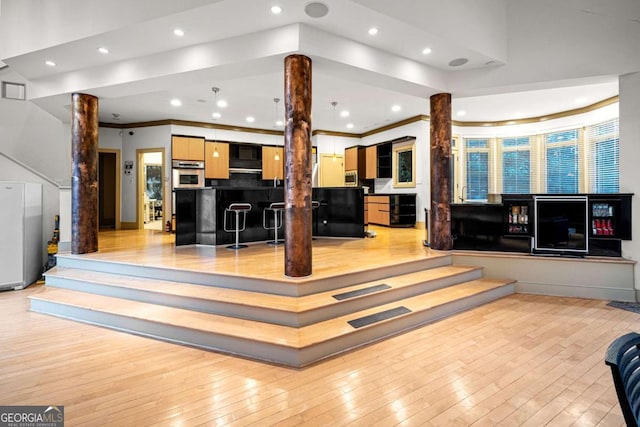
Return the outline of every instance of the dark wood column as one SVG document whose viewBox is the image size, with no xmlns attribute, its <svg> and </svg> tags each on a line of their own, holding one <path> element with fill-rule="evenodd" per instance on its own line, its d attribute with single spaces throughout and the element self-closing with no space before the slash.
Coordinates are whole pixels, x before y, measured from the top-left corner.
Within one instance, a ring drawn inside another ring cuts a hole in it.
<svg viewBox="0 0 640 427">
<path fill-rule="evenodd" d="M 450 176 L 451 156 L 451 94 L 443 93 L 430 96 L 430 157 L 431 183 L 430 238 L 430 247 L 439 250 L 452 250 L 450 199 L 451 180 Z"/>
<path fill-rule="evenodd" d="M 99 126 L 98 113 L 98 98 L 91 95 L 75 93 L 72 96 L 72 118 L 71 122 L 72 150 L 72 236 L 71 249 L 73 254 L 80 254 L 98 251 L 98 175 L 97 171 L 98 157 L 98 130 Z"/>
<path fill-rule="evenodd" d="M 285 60 L 284 92 L 286 120 L 284 150 L 285 169 L 284 192 L 285 214 L 285 275 L 291 277 L 304 277 L 312 274 L 312 186 L 311 125 L 312 81 L 311 59 L 302 55 L 289 55 Z"/>
</svg>

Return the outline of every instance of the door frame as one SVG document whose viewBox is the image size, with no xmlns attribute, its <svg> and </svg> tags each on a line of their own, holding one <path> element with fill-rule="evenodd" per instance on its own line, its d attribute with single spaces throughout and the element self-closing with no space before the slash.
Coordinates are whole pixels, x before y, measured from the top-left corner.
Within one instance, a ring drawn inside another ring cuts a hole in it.
<svg viewBox="0 0 640 427">
<path fill-rule="evenodd" d="M 144 153 L 161 152 L 162 163 L 161 164 L 162 186 L 163 201 L 162 218 L 162 224 L 164 225 L 167 220 L 167 207 L 171 208 L 171 200 L 167 200 L 167 181 L 166 168 L 165 147 L 154 148 L 136 149 L 137 166 L 136 203 L 136 229 L 144 229 L 144 217 L 143 219 L 144 209 L 143 205 L 144 201 L 142 195 L 146 184 L 143 180 L 144 172 Z"/>
<path fill-rule="evenodd" d="M 121 227 L 121 150 L 119 149 L 98 148 L 98 154 L 102 153 L 111 154 L 115 154 L 115 194 L 115 229 L 120 231 Z"/>
</svg>

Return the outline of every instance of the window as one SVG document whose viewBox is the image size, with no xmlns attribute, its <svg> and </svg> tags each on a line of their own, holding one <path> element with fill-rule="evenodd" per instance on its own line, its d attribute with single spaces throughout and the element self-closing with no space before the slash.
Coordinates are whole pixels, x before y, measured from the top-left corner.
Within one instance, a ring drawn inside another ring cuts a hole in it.
<svg viewBox="0 0 640 427">
<path fill-rule="evenodd" d="M 550 194 L 571 193 L 578 193 L 579 187 L 578 135 L 578 129 L 545 134 L 546 170 L 546 192 Z"/>
<path fill-rule="evenodd" d="M 502 152 L 502 192 L 506 194 L 531 193 L 531 173 L 530 146 L 529 137 L 518 137 L 516 138 L 506 138 L 501 140 Z"/>
<path fill-rule="evenodd" d="M 462 192 L 462 197 L 467 199 L 476 201 L 487 200 L 489 183 L 489 139 L 465 139 L 466 155 L 466 192 Z"/>
<path fill-rule="evenodd" d="M 587 134 L 587 139 L 590 149 L 590 156 L 589 179 L 590 192 L 597 193 L 614 193 L 619 192 L 619 119 L 616 119 L 589 127 Z"/>
</svg>

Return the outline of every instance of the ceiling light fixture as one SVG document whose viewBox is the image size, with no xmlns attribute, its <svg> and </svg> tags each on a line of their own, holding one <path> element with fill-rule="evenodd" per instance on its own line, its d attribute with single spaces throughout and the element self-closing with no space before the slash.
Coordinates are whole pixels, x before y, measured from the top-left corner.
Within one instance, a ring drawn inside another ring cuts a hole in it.
<svg viewBox="0 0 640 427">
<path fill-rule="evenodd" d="M 342 110 L 340 114 L 341 117 L 349 117 L 350 114 L 349 111 L 345 110 Z"/>
<path fill-rule="evenodd" d="M 460 110 L 456 113 L 458 114 L 456 115 L 461 117 L 466 115 L 466 111 L 464 110 Z"/>
<path fill-rule="evenodd" d="M 96 49 L 102 54 L 108 54 L 110 52 L 108 48 L 104 47 L 100 47 Z"/>
<path fill-rule="evenodd" d="M 349 129 L 353 129 L 354 128 L 354 124 L 353 123 L 349 123 L 345 126 Z"/>
<path fill-rule="evenodd" d="M 333 108 L 332 125 L 332 132 L 335 128 L 335 117 L 337 102 L 332 100 L 331 104 Z M 333 135 L 333 152 L 332 161 L 336 163 L 337 159 L 335 147 L 335 132 Z"/>
<path fill-rule="evenodd" d="M 213 157 L 217 158 L 219 157 L 219 153 L 217 149 L 217 127 L 214 126 L 214 142 L 213 140 L 214 146 Z M 217 95 L 219 91 L 219 87 L 212 87 L 212 90 L 214 94 L 214 106 L 217 106 Z M 221 116 L 219 112 L 216 111 L 212 113 L 212 118 L 217 119 L 221 117 Z"/>
<path fill-rule="evenodd" d="M 180 99 L 171 99 L 170 102 L 171 105 L 175 107 L 178 107 L 182 105 L 182 103 Z"/>
<path fill-rule="evenodd" d="M 368 34 L 372 36 L 376 35 L 378 33 L 378 29 L 376 27 L 372 27 L 368 30 Z"/>
<path fill-rule="evenodd" d="M 428 47 L 427 47 L 423 49 L 422 52 L 423 55 L 428 55 L 428 54 L 432 53 L 432 49 Z"/>
<path fill-rule="evenodd" d="M 587 102 L 587 98 L 585 97 L 580 97 L 575 100 L 576 104 L 582 104 Z"/>
<path fill-rule="evenodd" d="M 48 60 L 46 61 L 45 62 L 45 63 L 47 66 L 54 67 L 56 66 L 56 63 L 54 61 Z"/>
<path fill-rule="evenodd" d="M 216 101 L 216 105 L 221 108 L 224 108 L 228 106 L 227 101 L 223 100 L 219 100 L 221 101 Z"/>
<path fill-rule="evenodd" d="M 173 30 L 174 35 L 180 37 L 184 36 L 184 31 L 178 28 L 177 28 Z"/>
<path fill-rule="evenodd" d="M 280 6 L 276 5 L 275 5 L 271 7 L 271 13 L 276 15 L 281 13 L 282 12 L 282 8 Z"/>
<path fill-rule="evenodd" d="M 280 100 L 280 99 L 276 97 L 277 98 L 273 98 L 273 100 L 275 104 L 275 110 L 276 126 L 280 126 L 279 125 L 278 123 L 282 123 L 282 121 L 277 119 L 279 118 L 278 109 L 278 104 Z M 280 157 L 278 151 L 276 150 L 274 157 L 274 161 L 279 161 Z M 277 134 L 276 136 L 275 134 L 276 145 L 277 147 L 278 138 Z"/>
<path fill-rule="evenodd" d="M 255 122 L 255 118 L 252 116 L 247 116 L 245 120 L 250 123 L 251 123 Z"/>
<path fill-rule="evenodd" d="M 395 112 L 399 112 L 401 110 L 401 106 L 399 105 L 393 105 L 391 108 L 392 111 Z"/>
</svg>

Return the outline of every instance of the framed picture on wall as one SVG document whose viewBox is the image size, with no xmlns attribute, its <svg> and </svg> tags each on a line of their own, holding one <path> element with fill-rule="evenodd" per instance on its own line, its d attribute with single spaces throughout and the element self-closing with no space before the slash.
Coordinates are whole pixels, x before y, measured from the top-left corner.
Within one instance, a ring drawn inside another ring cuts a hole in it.
<svg viewBox="0 0 640 427">
<path fill-rule="evenodd" d="M 416 187 L 416 181 L 415 177 L 416 173 L 415 144 L 415 140 L 408 143 L 398 145 L 393 147 L 392 166 L 393 170 L 392 174 L 393 178 L 393 186 L 398 188 L 407 187 Z"/>
</svg>

